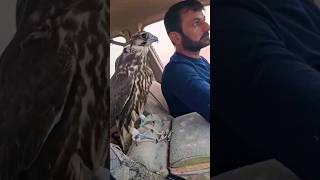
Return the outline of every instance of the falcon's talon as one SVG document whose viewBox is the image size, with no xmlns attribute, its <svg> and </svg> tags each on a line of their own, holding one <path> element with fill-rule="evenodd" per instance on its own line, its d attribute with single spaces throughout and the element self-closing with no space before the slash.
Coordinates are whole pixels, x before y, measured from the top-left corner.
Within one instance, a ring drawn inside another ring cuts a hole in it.
<svg viewBox="0 0 320 180">
<path fill-rule="evenodd" d="M 139 117 L 141 120 L 145 120 L 146 118 L 147 117 L 143 114 L 140 114 Z"/>
<path fill-rule="evenodd" d="M 153 127 L 155 123 L 154 120 L 152 120 L 148 119 L 145 115 L 142 114 L 139 116 L 141 121 L 140 126 L 141 127 L 143 127 L 150 123 L 153 123 Z"/>
</svg>

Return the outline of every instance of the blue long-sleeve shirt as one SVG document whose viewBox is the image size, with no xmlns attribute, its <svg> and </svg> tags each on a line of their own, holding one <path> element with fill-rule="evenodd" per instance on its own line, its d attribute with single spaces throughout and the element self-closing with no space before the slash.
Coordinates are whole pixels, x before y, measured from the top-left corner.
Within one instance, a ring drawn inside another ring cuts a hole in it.
<svg viewBox="0 0 320 180">
<path fill-rule="evenodd" d="M 217 174 L 221 172 L 270 158 L 275 158 L 292 170 L 304 180 L 311 180 L 320 179 L 320 69 L 320 9 L 310 0 L 216 0 L 213 12 L 213 57 L 216 63 L 216 78 L 214 104 L 215 119 L 213 129 L 214 136 L 213 145 L 214 149 L 213 156 L 213 172 Z"/>
<path fill-rule="evenodd" d="M 210 122 L 210 65 L 206 59 L 202 57 L 198 59 L 188 57 L 181 54 L 175 53 L 171 58 L 169 63 L 165 67 L 162 77 L 161 84 L 162 91 L 165 98 L 169 107 L 170 113 L 175 117 L 192 112 L 197 112 Z"/>
</svg>

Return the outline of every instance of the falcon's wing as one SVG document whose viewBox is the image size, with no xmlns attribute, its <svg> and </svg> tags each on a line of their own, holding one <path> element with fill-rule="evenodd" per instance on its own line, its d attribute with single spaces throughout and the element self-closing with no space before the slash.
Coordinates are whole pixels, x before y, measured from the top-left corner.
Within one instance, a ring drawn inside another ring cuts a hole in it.
<svg viewBox="0 0 320 180">
<path fill-rule="evenodd" d="M 129 100 L 132 93 L 133 87 L 133 82 L 132 84 L 133 79 L 131 79 L 126 75 L 128 74 L 121 74 L 119 73 L 114 75 L 111 79 L 110 84 L 110 95 L 111 103 L 110 101 L 111 111 L 111 127 L 116 124 L 115 123 L 116 117 L 120 114 L 126 104 Z"/>
<path fill-rule="evenodd" d="M 0 179 L 10 179 L 23 170 L 27 169 L 37 157 L 50 132 L 55 124 L 59 122 L 70 87 L 73 75 L 70 57 L 58 57 L 56 51 L 51 42 L 44 38 L 30 39 L 26 41 L 22 42 L 22 37 L 25 37 L 26 33 L 18 31 L 14 38 L 5 51 L 0 60 Z"/>
<path fill-rule="evenodd" d="M 130 46 L 127 46 L 126 48 L 125 46 L 122 52 L 118 58 L 116 59 L 115 64 L 115 75 L 118 72 L 120 72 L 122 67 L 119 66 L 123 65 L 121 66 L 129 65 L 131 64 L 133 59 L 134 59 L 136 55 L 135 52 L 131 51 L 132 50 Z"/>
</svg>

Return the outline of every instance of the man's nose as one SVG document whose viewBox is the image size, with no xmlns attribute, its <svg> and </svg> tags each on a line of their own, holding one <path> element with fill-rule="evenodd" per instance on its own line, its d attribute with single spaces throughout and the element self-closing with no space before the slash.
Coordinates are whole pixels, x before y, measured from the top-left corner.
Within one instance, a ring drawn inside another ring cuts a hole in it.
<svg viewBox="0 0 320 180">
<path fill-rule="evenodd" d="M 204 20 L 203 27 L 203 31 L 206 32 L 210 30 L 210 25 L 206 22 Z"/>
</svg>

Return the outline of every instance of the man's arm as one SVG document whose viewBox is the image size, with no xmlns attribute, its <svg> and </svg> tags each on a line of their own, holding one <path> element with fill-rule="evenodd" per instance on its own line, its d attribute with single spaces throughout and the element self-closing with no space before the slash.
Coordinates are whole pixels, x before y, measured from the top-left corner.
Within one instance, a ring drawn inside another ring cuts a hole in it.
<svg viewBox="0 0 320 180">
<path fill-rule="evenodd" d="M 175 96 L 177 98 L 187 106 L 187 107 L 195 112 L 197 112 L 209 121 L 210 111 L 210 84 L 201 78 L 196 71 L 193 66 L 188 64 L 182 63 L 177 63 L 175 64 L 171 64 L 169 72 L 170 78 L 167 79 L 168 83 L 167 85 Z"/>
<path fill-rule="evenodd" d="M 272 18 L 267 16 L 267 12 L 244 6 L 223 6 L 217 2 L 214 10 L 214 57 L 217 64 L 217 93 L 215 98 L 219 99 L 215 105 L 217 112 L 230 127 L 236 131 L 239 136 L 248 142 L 275 156 L 279 160 L 303 178 L 308 179 L 320 179 L 320 173 L 317 169 L 320 165 L 320 143 L 319 139 L 320 131 L 320 73 L 315 68 L 308 64 L 302 56 L 297 56 L 299 49 L 294 52 L 288 48 L 289 43 L 285 40 Z"/>
</svg>

